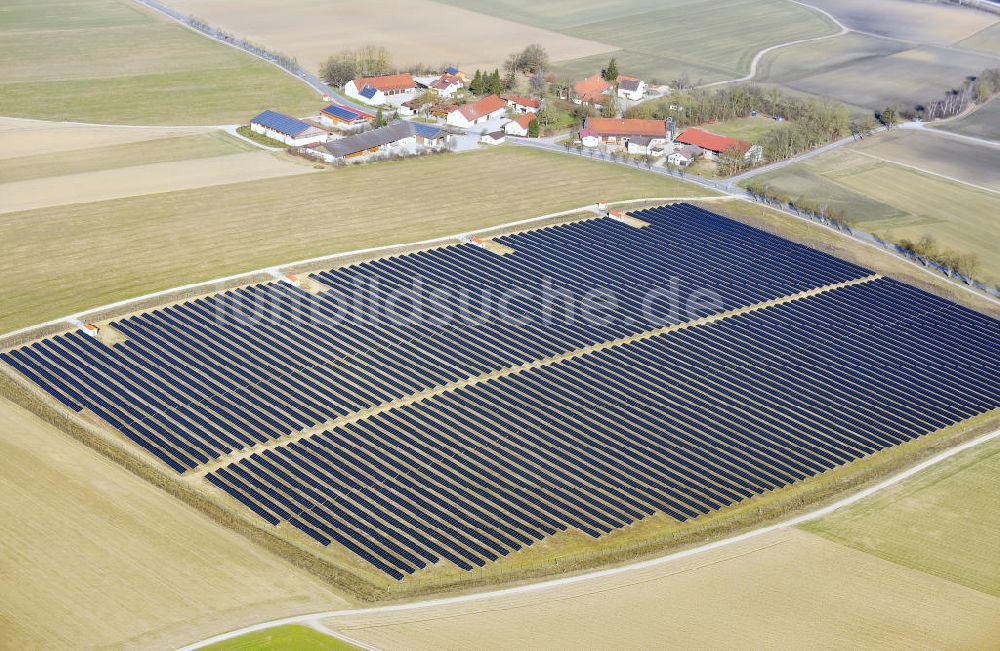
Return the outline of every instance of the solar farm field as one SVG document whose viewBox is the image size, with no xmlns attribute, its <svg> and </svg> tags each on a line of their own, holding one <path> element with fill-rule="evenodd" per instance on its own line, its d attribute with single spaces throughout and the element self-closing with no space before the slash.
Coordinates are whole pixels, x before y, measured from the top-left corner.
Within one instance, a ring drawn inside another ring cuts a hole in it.
<svg viewBox="0 0 1000 651">
<path fill-rule="evenodd" d="M 0 43 L 0 114 L 7 116 L 122 124 L 232 124 L 269 107 L 295 114 L 317 109 L 317 97 L 307 86 L 274 67 L 231 48 L 198 35 L 129 0 L 84 0 L 72 3 L 59 0 L 16 0 L 4 3 Z"/>
<path fill-rule="evenodd" d="M 105 435 L 247 519 L 379 591 L 415 589 L 516 575 L 520 566 L 552 571 L 547 554 L 565 544 L 599 555 L 643 527 L 669 537 L 810 482 L 835 477 L 897 448 L 914 449 L 925 436 L 990 416 L 1000 404 L 1000 322 L 851 263 L 686 204 L 632 212 L 637 224 L 600 217 L 498 237 L 486 246 L 457 244 L 319 271 L 302 288 L 282 282 L 256 284 L 117 319 L 104 325 L 112 340 L 70 332 L 7 351 L 0 360 L 69 411 L 103 424 Z"/>
</svg>

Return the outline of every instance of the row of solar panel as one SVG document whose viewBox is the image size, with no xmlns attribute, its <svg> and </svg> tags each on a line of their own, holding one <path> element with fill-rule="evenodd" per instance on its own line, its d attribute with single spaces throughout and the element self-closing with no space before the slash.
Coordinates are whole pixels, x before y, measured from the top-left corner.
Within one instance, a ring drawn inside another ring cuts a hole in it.
<svg viewBox="0 0 1000 651">
<path fill-rule="evenodd" d="M 179 472 L 222 455 L 433 387 L 522 364 L 644 330 L 643 301 L 650 289 L 680 279 L 672 295 L 698 287 L 713 287 L 730 308 L 869 274 L 866 270 L 693 207 L 679 206 L 640 214 L 653 225 L 639 230 L 606 218 L 547 228 L 500 239 L 518 250 L 514 255 L 497 256 L 471 245 L 455 246 L 354 265 L 316 275 L 331 289 L 316 296 L 282 283 L 255 285 L 127 318 L 113 324 L 129 339 L 113 348 L 75 333 L 32 344 L 3 357 L 73 409 L 88 408 Z M 622 321 L 605 323 L 555 318 L 547 322 L 518 325 L 494 318 L 477 325 L 444 320 L 459 309 L 460 289 L 496 294 L 518 288 L 530 294 L 511 304 L 516 312 L 536 309 L 548 277 L 557 289 L 579 297 L 597 286 L 614 292 L 621 300 Z M 431 288 L 454 290 L 453 299 L 442 305 L 427 303 L 427 318 L 410 324 L 387 321 L 339 320 L 339 306 L 363 303 L 373 291 L 382 302 L 417 278 Z"/>
<path fill-rule="evenodd" d="M 880 279 L 623 345 L 444 393 L 258 454 L 210 474 L 210 480 L 274 524 L 285 520 L 324 545 L 334 540 L 397 580 L 423 567 L 445 560 L 465 569 L 480 566 L 571 526 L 595 537 L 658 512 L 683 521 L 833 468 L 1000 406 L 1000 322 L 891 280 Z"/>
</svg>

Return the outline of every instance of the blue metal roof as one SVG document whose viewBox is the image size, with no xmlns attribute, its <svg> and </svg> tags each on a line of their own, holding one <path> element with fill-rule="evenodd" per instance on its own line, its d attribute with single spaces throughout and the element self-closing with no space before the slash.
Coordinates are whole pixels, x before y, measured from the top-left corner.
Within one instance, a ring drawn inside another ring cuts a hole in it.
<svg viewBox="0 0 1000 651">
<path fill-rule="evenodd" d="M 321 111 L 347 121 L 353 121 L 359 119 L 371 119 L 370 115 L 355 110 L 348 107 L 337 104 L 331 104 Z"/>
<path fill-rule="evenodd" d="M 284 134 L 294 137 L 309 129 L 310 125 L 300 120 L 271 110 L 265 110 L 250 121 L 256 123 Z"/>
<path fill-rule="evenodd" d="M 446 69 L 446 73 L 454 75 L 458 73 L 460 71 L 455 67 L 449 67 Z"/>
<path fill-rule="evenodd" d="M 432 125 L 415 122 L 411 122 L 415 133 L 421 137 L 433 139 L 438 137 L 441 131 L 440 128 Z"/>
<path fill-rule="evenodd" d="M 377 89 L 367 84 L 359 93 L 363 98 L 369 99 L 373 98 L 377 92 Z"/>
</svg>

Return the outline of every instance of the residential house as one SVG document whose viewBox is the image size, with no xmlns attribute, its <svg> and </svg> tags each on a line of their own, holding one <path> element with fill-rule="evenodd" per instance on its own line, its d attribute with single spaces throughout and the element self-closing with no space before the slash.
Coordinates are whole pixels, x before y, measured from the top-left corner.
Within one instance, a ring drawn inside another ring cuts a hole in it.
<svg viewBox="0 0 1000 651">
<path fill-rule="evenodd" d="M 517 116 L 504 124 L 503 129 L 506 134 L 514 136 L 527 136 L 530 124 L 537 117 L 532 113 L 526 113 Z"/>
<path fill-rule="evenodd" d="M 537 113 L 541 105 L 540 100 L 536 99 L 519 96 L 506 96 L 504 98 L 507 107 L 515 113 Z"/>
<path fill-rule="evenodd" d="M 674 139 L 676 143 L 684 145 L 696 145 L 704 151 L 704 157 L 711 160 L 718 160 L 722 153 L 734 149 L 742 154 L 744 159 L 753 162 L 758 162 L 762 156 L 762 147 L 734 138 L 727 137 L 694 128 L 687 128 Z"/>
<path fill-rule="evenodd" d="M 604 96 L 610 88 L 610 83 L 603 79 L 600 73 L 595 74 L 583 80 L 577 81 L 573 83 L 573 100 L 575 104 L 589 103 L 595 106 L 600 106 Z"/>
<path fill-rule="evenodd" d="M 346 83 L 343 90 L 347 96 L 374 106 L 380 105 L 386 102 L 387 97 L 416 92 L 417 85 L 411 74 L 407 73 L 355 79 Z"/>
<path fill-rule="evenodd" d="M 590 117 L 585 124 L 585 131 L 589 132 L 591 145 L 584 142 L 584 146 L 596 146 L 602 142 L 610 147 L 617 148 L 623 148 L 632 153 L 631 149 L 642 149 L 641 153 L 648 153 L 650 146 L 666 142 L 667 133 L 665 121 L 650 119 L 627 119 Z M 636 141 L 636 145 L 631 145 L 632 141 Z M 581 131 L 581 140 L 583 135 Z"/>
<path fill-rule="evenodd" d="M 630 137 L 624 146 L 628 154 L 641 155 L 651 154 L 652 152 L 654 139 L 652 137 L 643 135 L 638 135 Z"/>
<path fill-rule="evenodd" d="M 464 81 L 455 75 L 446 73 L 429 84 L 427 87 L 441 96 L 450 98 L 464 86 Z"/>
<path fill-rule="evenodd" d="M 501 117 L 505 114 L 505 104 L 497 95 L 489 95 L 475 102 L 459 106 L 456 110 L 449 112 L 447 116 L 447 124 L 463 128 L 469 128 L 475 125 L 480 124 L 489 120 Z"/>
<path fill-rule="evenodd" d="M 480 142 L 491 145 L 497 145 L 505 143 L 506 133 L 502 130 L 501 130 L 483 134 L 480 139 Z"/>
<path fill-rule="evenodd" d="M 319 118 L 321 124 L 328 126 L 337 126 L 356 127 L 361 126 L 371 121 L 374 116 L 368 113 L 344 105 L 333 103 L 321 110 Z"/>
<path fill-rule="evenodd" d="M 686 167 L 703 155 L 703 150 L 699 147 L 695 145 L 684 145 L 667 156 L 667 162 L 673 165 L 681 167 Z"/>
<path fill-rule="evenodd" d="M 250 120 L 250 129 L 254 132 L 291 146 L 302 146 L 313 143 L 325 142 L 331 134 L 319 126 L 270 110 L 266 110 Z"/>
<path fill-rule="evenodd" d="M 644 81 L 634 77 L 618 76 L 618 97 L 632 101 L 638 101 L 642 99 L 646 89 L 646 85 Z"/>
</svg>

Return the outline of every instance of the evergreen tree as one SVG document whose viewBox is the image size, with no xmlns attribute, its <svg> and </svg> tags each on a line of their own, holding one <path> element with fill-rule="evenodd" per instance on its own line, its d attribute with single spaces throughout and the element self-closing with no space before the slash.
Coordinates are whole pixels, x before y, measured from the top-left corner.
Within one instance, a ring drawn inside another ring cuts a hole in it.
<svg viewBox="0 0 1000 651">
<path fill-rule="evenodd" d="M 528 131 L 528 137 L 535 138 L 539 137 L 539 121 L 536 117 L 529 122 Z"/>
<path fill-rule="evenodd" d="M 498 69 L 495 69 L 493 73 L 489 77 L 488 82 L 488 86 L 483 94 L 495 94 L 499 95 L 503 90 L 500 73 Z"/>
<path fill-rule="evenodd" d="M 470 92 L 474 95 L 483 95 L 484 83 L 483 76 L 480 70 L 476 69 L 473 79 L 469 87 Z"/>
<path fill-rule="evenodd" d="M 618 78 L 619 74 L 617 66 L 616 60 L 613 56 L 604 70 L 602 75 L 603 79 L 609 82 L 615 82 Z"/>
</svg>

